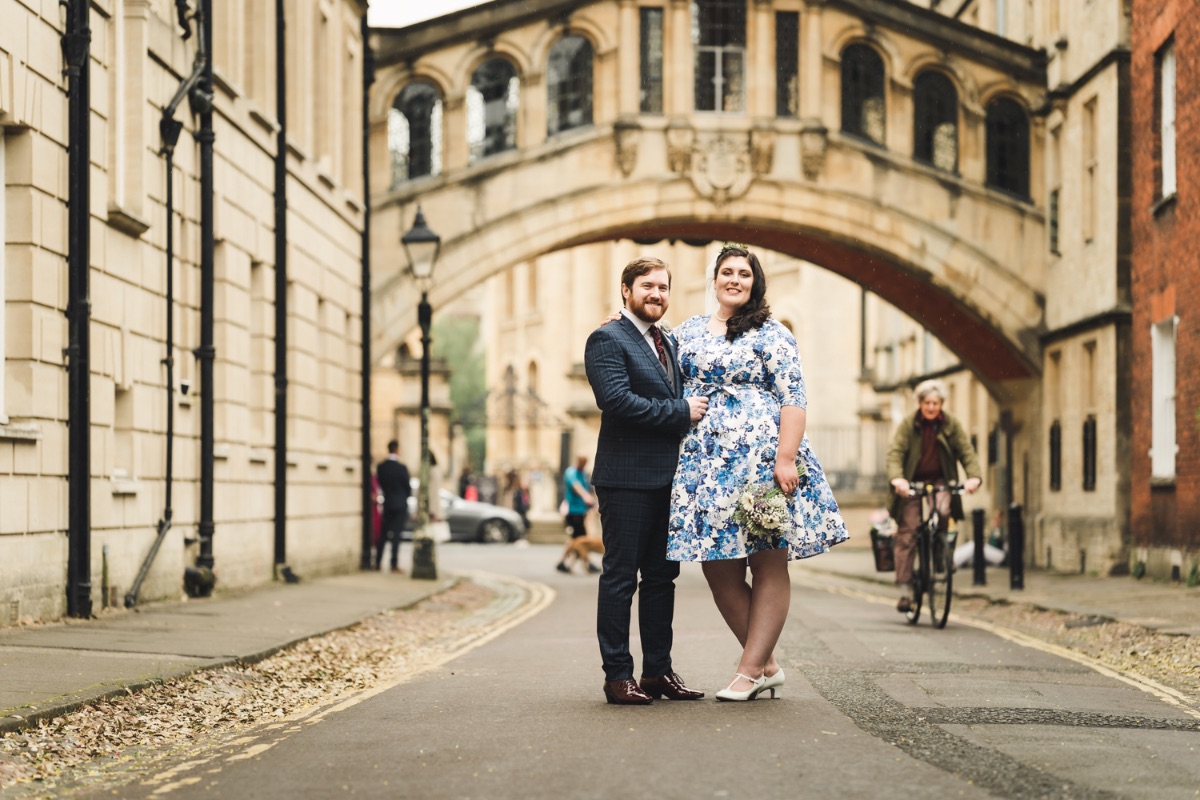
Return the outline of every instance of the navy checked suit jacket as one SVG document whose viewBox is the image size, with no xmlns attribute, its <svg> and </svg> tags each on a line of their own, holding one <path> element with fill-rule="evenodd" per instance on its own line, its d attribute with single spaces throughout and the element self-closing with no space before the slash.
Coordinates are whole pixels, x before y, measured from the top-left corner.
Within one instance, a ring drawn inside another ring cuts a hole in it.
<svg viewBox="0 0 1200 800">
<path fill-rule="evenodd" d="M 603 325 L 590 335 L 585 348 L 585 366 L 588 379 L 601 412 L 601 422 L 592 477 L 594 486 L 620 488 L 653 489 L 670 485 L 676 471 L 680 441 L 690 424 L 689 405 L 681 396 L 682 386 L 676 359 L 676 344 L 670 335 L 662 337 L 672 366 L 673 380 L 668 379 L 666 372 L 632 321 L 623 316 L 619 320 Z"/>
</svg>

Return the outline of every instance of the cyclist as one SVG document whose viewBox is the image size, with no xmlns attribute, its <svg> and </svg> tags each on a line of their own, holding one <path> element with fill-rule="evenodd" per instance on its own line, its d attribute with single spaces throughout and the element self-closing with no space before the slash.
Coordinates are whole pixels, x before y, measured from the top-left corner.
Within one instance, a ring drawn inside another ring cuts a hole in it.
<svg viewBox="0 0 1200 800">
<path fill-rule="evenodd" d="M 897 523 L 894 551 L 896 572 L 895 581 L 903 593 L 897 605 L 897 611 L 906 612 L 912 607 L 911 582 L 915 552 L 916 531 L 921 521 L 922 498 L 909 496 L 910 482 L 917 481 L 942 485 L 957 482 L 959 462 L 968 476 L 963 485 L 965 492 L 974 493 L 982 483 L 980 464 L 966 432 L 960 422 L 942 409 L 947 389 L 940 380 L 925 380 L 914 389 L 918 408 L 914 416 L 904 418 L 896 429 L 887 456 L 887 475 L 894 492 L 889 511 Z M 944 532 L 950 518 L 952 496 L 948 491 L 933 494 L 941 519 L 940 531 Z M 955 519 L 962 519 L 961 508 L 956 508 Z"/>
</svg>

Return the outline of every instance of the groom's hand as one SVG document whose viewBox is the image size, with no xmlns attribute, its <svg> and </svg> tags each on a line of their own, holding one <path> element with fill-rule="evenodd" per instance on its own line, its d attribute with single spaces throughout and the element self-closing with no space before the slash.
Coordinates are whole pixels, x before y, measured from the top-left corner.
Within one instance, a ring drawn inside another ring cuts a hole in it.
<svg viewBox="0 0 1200 800">
<path fill-rule="evenodd" d="M 708 398 L 703 396 L 694 396 L 687 398 L 690 414 L 690 421 L 694 423 L 703 418 L 707 411 L 708 403 Z"/>
</svg>

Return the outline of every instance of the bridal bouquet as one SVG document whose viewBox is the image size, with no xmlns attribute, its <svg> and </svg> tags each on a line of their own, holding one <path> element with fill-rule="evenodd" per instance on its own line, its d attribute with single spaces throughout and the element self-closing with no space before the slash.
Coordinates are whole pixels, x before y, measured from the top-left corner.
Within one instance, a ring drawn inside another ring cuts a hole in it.
<svg viewBox="0 0 1200 800">
<path fill-rule="evenodd" d="M 734 519 L 742 525 L 747 539 L 773 539 L 791 526 L 791 516 L 787 497 L 777 485 L 772 484 L 752 484 L 746 487 L 738 499 L 737 507 L 734 513 Z"/>
</svg>

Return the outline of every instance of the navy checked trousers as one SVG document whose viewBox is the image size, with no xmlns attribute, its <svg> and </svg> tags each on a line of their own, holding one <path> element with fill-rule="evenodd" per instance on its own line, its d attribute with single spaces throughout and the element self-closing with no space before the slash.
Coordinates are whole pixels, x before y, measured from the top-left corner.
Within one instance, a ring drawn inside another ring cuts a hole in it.
<svg viewBox="0 0 1200 800">
<path fill-rule="evenodd" d="M 680 570 L 679 563 L 665 559 L 670 501 L 670 485 L 647 490 L 596 486 L 595 490 L 598 498 L 605 550 L 598 590 L 597 633 L 606 680 L 634 678 L 634 663 L 629 644 L 632 600 L 635 591 L 639 591 L 639 625 L 643 658 L 641 674 L 650 678 L 672 673 L 671 656 L 675 582 Z"/>
</svg>

